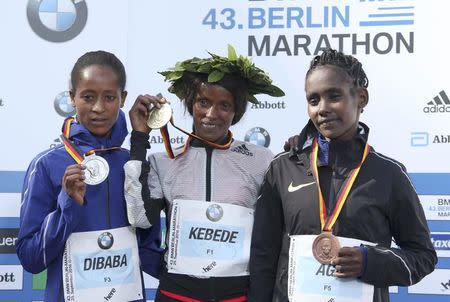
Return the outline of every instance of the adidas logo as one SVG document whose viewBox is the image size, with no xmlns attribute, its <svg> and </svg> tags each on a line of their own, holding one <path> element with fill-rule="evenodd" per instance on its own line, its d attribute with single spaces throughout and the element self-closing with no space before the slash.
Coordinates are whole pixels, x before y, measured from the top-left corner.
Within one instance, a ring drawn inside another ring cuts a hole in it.
<svg viewBox="0 0 450 302">
<path fill-rule="evenodd" d="M 450 113 L 450 100 L 444 90 L 438 93 L 440 94 L 432 98 L 434 99 L 426 104 L 428 105 L 424 107 L 423 110 L 426 113 Z"/>
<path fill-rule="evenodd" d="M 230 150 L 233 152 L 235 152 L 243 154 L 249 156 L 253 156 L 253 153 L 247 148 L 245 144 L 241 144 L 243 145 L 240 145 Z"/>
</svg>

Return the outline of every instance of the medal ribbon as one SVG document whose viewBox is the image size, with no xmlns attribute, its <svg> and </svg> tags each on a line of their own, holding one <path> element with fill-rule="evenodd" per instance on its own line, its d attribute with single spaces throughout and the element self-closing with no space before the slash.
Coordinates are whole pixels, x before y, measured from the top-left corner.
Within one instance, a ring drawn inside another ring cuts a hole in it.
<svg viewBox="0 0 450 302">
<path fill-rule="evenodd" d="M 316 179 L 319 195 L 320 218 L 321 226 L 322 231 L 330 231 L 335 223 L 340 213 L 349 193 L 362 165 L 370 151 L 370 146 L 366 143 L 361 161 L 356 168 L 352 170 L 339 191 L 336 204 L 330 216 L 331 217 L 327 217 L 326 208 L 322 192 L 320 186 L 318 169 L 317 165 L 318 155 L 318 148 L 317 138 L 314 138 L 312 147 L 311 164 L 313 173 Z"/>
<path fill-rule="evenodd" d="M 224 144 L 217 144 L 206 140 L 192 133 L 190 133 L 176 126 L 173 121 L 173 117 L 171 117 L 170 122 L 172 126 L 185 134 L 189 136 L 189 137 L 181 153 L 175 156 L 172 149 L 170 142 L 170 136 L 168 131 L 167 124 L 160 128 L 161 135 L 163 139 L 164 145 L 168 156 L 172 159 L 176 158 L 184 154 L 187 150 L 190 142 L 193 138 L 197 139 L 203 143 L 213 148 L 223 150 L 227 149 L 231 146 L 232 140 L 232 133 L 228 129 L 227 138 L 227 142 Z"/>
<path fill-rule="evenodd" d="M 69 140 L 70 134 L 70 128 L 71 124 L 76 120 L 72 117 L 71 117 L 67 119 L 66 120 L 63 127 L 63 134 L 60 136 L 67 152 L 68 152 L 75 161 L 75 162 L 79 164 L 84 160 L 85 156 L 89 156 L 90 155 L 95 154 L 95 152 L 101 152 L 120 149 L 119 147 L 115 147 L 99 149 L 93 149 L 83 154 L 83 153 L 74 143 Z"/>
</svg>

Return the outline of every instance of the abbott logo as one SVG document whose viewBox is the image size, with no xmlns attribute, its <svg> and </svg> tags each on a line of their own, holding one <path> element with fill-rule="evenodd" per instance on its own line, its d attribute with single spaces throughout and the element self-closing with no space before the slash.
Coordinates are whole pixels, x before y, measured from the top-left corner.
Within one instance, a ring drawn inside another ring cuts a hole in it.
<svg viewBox="0 0 450 302">
<path fill-rule="evenodd" d="M 271 102 L 263 101 L 265 102 L 256 103 L 252 103 L 251 108 L 252 109 L 277 109 L 279 110 L 286 109 L 286 105 L 284 101 L 280 101 L 273 103 L 269 103 Z"/>
<path fill-rule="evenodd" d="M 0 290 L 18 290 L 22 289 L 23 277 L 23 270 L 21 266 L 19 265 L 0 265 Z"/>
<path fill-rule="evenodd" d="M 87 21 L 87 6 L 84 0 L 29 0 L 27 8 L 27 15 L 28 21 L 33 31 L 40 37 L 51 42 L 64 42 L 75 38 L 83 29 Z"/>
<path fill-rule="evenodd" d="M 423 110 L 426 113 L 450 113 L 450 101 L 445 91 L 443 89 L 438 95 L 433 98 L 434 99 L 426 104 L 428 105 L 424 107 Z"/>
<path fill-rule="evenodd" d="M 411 135 L 411 146 L 416 147 L 421 147 L 428 146 L 429 142 L 429 134 L 426 132 L 412 132 Z"/>
</svg>

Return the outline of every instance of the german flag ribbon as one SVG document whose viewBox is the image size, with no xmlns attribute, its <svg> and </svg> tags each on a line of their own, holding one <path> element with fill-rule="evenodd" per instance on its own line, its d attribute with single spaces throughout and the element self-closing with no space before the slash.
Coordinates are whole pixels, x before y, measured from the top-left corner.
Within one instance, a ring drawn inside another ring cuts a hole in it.
<svg viewBox="0 0 450 302">
<path fill-rule="evenodd" d="M 315 177 L 319 195 L 320 220 L 321 224 L 321 229 L 324 231 L 330 231 L 335 223 L 349 194 L 355 180 L 359 172 L 361 167 L 370 151 L 370 146 L 366 142 L 364 149 L 363 155 L 361 160 L 357 167 L 351 171 L 342 186 L 338 193 L 336 204 L 329 218 L 327 215 L 326 206 L 320 186 L 318 168 L 317 164 L 318 160 L 318 145 L 317 138 L 314 138 L 312 146 L 311 163 L 312 170 Z"/>
<path fill-rule="evenodd" d="M 119 147 L 114 147 L 98 149 L 93 149 L 85 153 L 84 153 L 69 139 L 70 135 L 70 128 L 71 124 L 75 121 L 75 118 L 71 117 L 66 119 L 63 126 L 63 134 L 60 136 L 66 150 L 69 154 L 75 161 L 75 162 L 79 164 L 82 163 L 85 157 L 96 153 L 97 152 L 103 152 L 113 150 L 117 150 L 121 148 Z"/>
<path fill-rule="evenodd" d="M 170 122 L 174 128 L 189 136 L 189 137 L 183 148 L 182 152 L 176 155 L 174 153 L 171 146 L 170 140 L 170 136 L 168 131 L 167 124 L 160 128 L 161 135 L 163 140 L 166 152 L 171 159 L 177 158 L 182 155 L 187 151 L 190 141 L 194 138 L 209 146 L 213 148 L 222 150 L 229 149 L 233 140 L 232 132 L 228 130 L 227 138 L 227 142 L 224 144 L 219 144 L 208 141 L 192 133 L 190 133 L 176 126 L 173 121 L 173 119 L 171 116 Z"/>
</svg>

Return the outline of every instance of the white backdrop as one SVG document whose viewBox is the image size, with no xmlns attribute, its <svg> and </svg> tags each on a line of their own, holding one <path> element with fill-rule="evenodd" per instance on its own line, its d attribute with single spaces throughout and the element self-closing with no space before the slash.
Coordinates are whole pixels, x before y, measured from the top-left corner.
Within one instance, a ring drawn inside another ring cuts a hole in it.
<svg viewBox="0 0 450 302">
<path fill-rule="evenodd" d="M 128 76 L 127 89 L 129 93 L 124 110 L 128 111 L 136 97 L 142 93 L 162 93 L 171 100 L 175 111 L 175 123 L 187 130 L 191 130 L 191 120 L 175 97 L 167 92 L 168 85 L 157 72 L 191 56 L 206 57 L 208 51 L 225 56 L 228 42 L 235 47 L 238 54 L 251 55 L 255 64 L 268 71 L 274 82 L 287 93 L 283 98 L 259 97 L 264 108 L 249 108 L 242 121 L 232 128 L 235 137 L 262 144 L 270 142 L 269 148 L 275 153 L 281 152 L 284 141 L 290 136 L 298 133 L 307 120 L 304 86 L 304 77 L 313 54 L 329 44 L 357 57 L 362 62 L 369 79 L 369 104 L 360 119 L 371 127 L 370 142 L 378 151 L 403 162 L 408 169 L 420 195 L 440 258 L 437 271 L 417 285 L 409 288 L 393 289 L 392 301 L 444 301 L 450 296 L 450 162 L 448 158 L 450 142 L 450 103 L 447 96 L 450 90 L 447 72 L 450 62 L 447 58 L 450 3 L 444 0 L 378 0 L 346 0 L 342 1 L 310 0 L 166 0 L 162 1 L 122 0 L 72 0 L 2 0 L 0 4 L 0 141 L 2 145 L 0 160 L 0 237 L 0 276 L 17 271 L 14 284 L 0 280 L 0 299 L 27 301 L 43 298 L 38 279 L 22 271 L 18 261 L 4 238 L 11 238 L 18 225 L 21 183 L 25 169 L 37 153 L 57 143 L 64 117 L 56 112 L 55 97 L 68 89 L 70 71 L 77 58 L 87 51 L 101 49 L 113 52 L 125 63 Z M 70 29 L 80 29 L 71 40 L 60 42 L 48 41 L 49 37 L 64 37 L 64 31 L 57 28 L 58 24 Z M 67 10 L 76 19 L 65 23 L 48 12 L 52 8 L 57 11 Z M 169 128 L 172 137 L 181 142 L 186 138 Z M 151 151 L 163 150 L 163 144 L 154 143 Z M 87 8 L 87 22 L 82 22 L 85 12 L 82 7 Z M 42 28 L 49 34 L 42 38 Z M 160 136 L 155 131 L 153 140 Z M 148 290 L 151 299 L 154 290 Z M 39 33 L 39 21 L 43 24 Z"/>
</svg>

